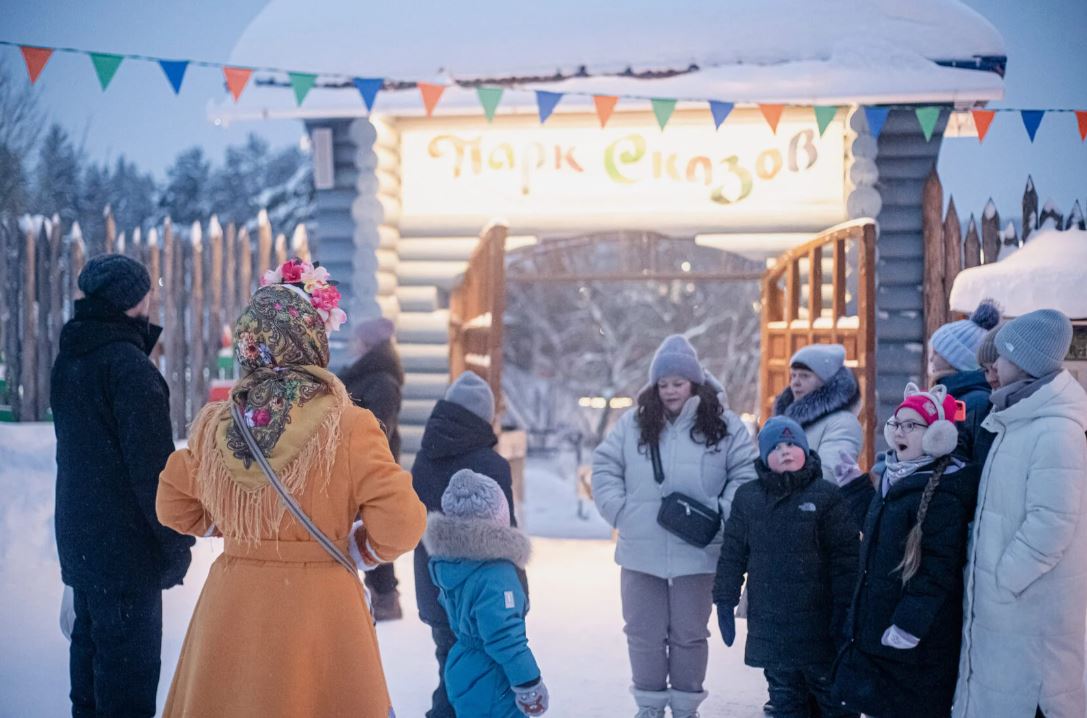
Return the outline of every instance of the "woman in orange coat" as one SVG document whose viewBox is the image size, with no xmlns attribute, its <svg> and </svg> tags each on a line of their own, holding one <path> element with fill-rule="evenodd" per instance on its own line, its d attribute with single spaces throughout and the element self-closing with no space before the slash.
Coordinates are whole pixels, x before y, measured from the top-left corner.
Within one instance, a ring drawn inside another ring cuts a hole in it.
<svg viewBox="0 0 1087 718">
<path fill-rule="evenodd" d="M 160 478 L 156 512 L 163 524 L 188 535 L 224 535 L 225 552 L 215 561 L 194 612 L 163 713 L 165 717 L 260 716 L 341 716 L 387 718 L 392 714 L 375 631 L 361 583 L 330 557 L 302 526 L 292 518 L 250 453 L 224 401 L 208 404 L 192 424 L 189 446 L 172 454 Z M 329 350 L 325 324 L 339 297 L 321 293 L 328 273 L 307 284 L 291 260 L 271 280 L 285 282 L 259 288 L 235 326 L 235 352 L 245 374 L 231 392 L 269 464 L 310 519 L 345 552 L 354 541 L 386 563 L 415 547 L 425 527 L 425 510 L 412 489 L 410 476 L 393 460 L 384 431 L 370 412 L 354 407 L 342 383 L 327 370 Z M 361 517 L 363 529 L 352 533 L 355 518 Z M 313 268 L 298 262 L 312 276 Z"/>
</svg>

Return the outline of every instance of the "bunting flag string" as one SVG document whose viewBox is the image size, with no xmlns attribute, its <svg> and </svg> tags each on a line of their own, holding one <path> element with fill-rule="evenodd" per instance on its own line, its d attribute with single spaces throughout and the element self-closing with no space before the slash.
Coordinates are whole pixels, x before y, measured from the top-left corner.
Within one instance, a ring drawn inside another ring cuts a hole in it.
<svg viewBox="0 0 1087 718">
<path fill-rule="evenodd" d="M 1045 112 L 1042 110 L 1021 110 L 1021 116 L 1031 142 L 1033 143 L 1038 129 Z"/>
<path fill-rule="evenodd" d="M 166 75 L 173 89 L 175 94 L 179 94 L 180 90 L 189 61 L 176 61 L 160 60 L 159 64 Z"/>
<path fill-rule="evenodd" d="M 710 109 L 715 125 L 715 129 L 719 129 L 734 107 L 734 103 L 729 102 L 709 101 Z"/>
<path fill-rule="evenodd" d="M 299 107 L 312 89 L 318 86 L 318 78 L 344 78 L 343 82 L 319 85 L 335 88 L 355 87 L 368 113 L 372 112 L 377 94 L 384 89 L 402 89 L 416 87 L 419 91 L 427 117 L 431 117 L 446 87 L 474 88 L 486 119 L 493 122 L 506 89 L 522 89 L 516 84 L 497 86 L 480 86 L 470 81 L 452 81 L 449 85 L 375 77 L 355 77 L 332 73 L 307 72 L 268 67 L 249 67 L 197 60 L 173 60 L 142 55 L 98 52 L 68 47 L 44 47 L 0 40 L 0 44 L 20 49 L 30 83 L 35 86 L 51 57 L 58 52 L 89 56 L 102 91 L 107 90 L 125 59 L 158 63 L 174 93 L 178 96 L 190 65 L 215 68 L 222 72 L 229 93 L 237 103 L 256 71 L 285 76 Z M 1018 112 L 1029 139 L 1033 144 L 1044 116 L 1049 113 L 1074 113 L 1080 141 L 1087 141 L 1087 109 L 1053 108 L 1036 109 L 1004 108 L 958 110 L 945 106 L 920 106 L 907 104 L 861 105 L 871 135 L 878 139 L 891 110 L 912 111 L 927 142 L 932 140 L 942 111 L 970 112 L 979 142 L 984 142 L 998 113 Z M 622 95 L 626 99 L 649 100 L 658 125 L 664 130 L 680 102 L 707 102 L 715 128 L 719 129 L 734 109 L 735 102 L 688 98 L 632 96 Z M 565 95 L 591 97 L 601 128 L 606 127 L 621 96 L 536 90 L 535 95 L 540 123 L 545 124 Z M 785 108 L 810 107 L 821 138 L 837 115 L 842 106 L 769 103 L 752 103 L 757 106 L 772 133 L 776 133 Z"/>
<path fill-rule="evenodd" d="M 49 59 L 53 54 L 53 50 L 49 48 L 45 48 L 26 46 L 22 46 L 20 49 L 27 67 L 29 77 L 31 84 L 34 84 L 37 80 Z"/>
<path fill-rule="evenodd" d="M 816 119 L 820 138 L 824 135 L 826 129 L 837 114 L 838 110 L 838 106 L 814 106 L 813 109 Z"/>
<path fill-rule="evenodd" d="M 597 115 L 600 122 L 601 128 L 604 128 L 611 116 L 615 106 L 618 100 L 618 96 L 610 96 L 594 95 L 593 99 Z"/>
<path fill-rule="evenodd" d="M 972 110 L 972 115 L 978 135 L 979 143 L 982 143 L 996 114 L 993 110 Z"/>
<path fill-rule="evenodd" d="M 477 88 L 477 94 L 485 116 L 488 122 L 493 122 L 495 114 L 503 93 L 503 88 L 497 87 L 487 87 L 481 86 Z"/>
<path fill-rule="evenodd" d="M 553 112 L 563 95 L 562 93 L 543 91 L 535 91 L 540 121 L 543 125 Z"/>
<path fill-rule="evenodd" d="M 759 108 L 772 131 L 776 135 L 778 125 L 784 109 L 784 104 L 758 104 Z"/>
<path fill-rule="evenodd" d="M 676 99 L 651 99 L 652 109 L 657 120 L 661 130 L 663 131 L 673 112 L 677 103 Z"/>
</svg>

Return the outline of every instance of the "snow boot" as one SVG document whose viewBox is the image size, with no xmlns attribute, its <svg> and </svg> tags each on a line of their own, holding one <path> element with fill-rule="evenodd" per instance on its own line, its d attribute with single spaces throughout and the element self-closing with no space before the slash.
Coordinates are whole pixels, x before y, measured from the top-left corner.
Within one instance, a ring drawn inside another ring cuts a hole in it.
<svg viewBox="0 0 1087 718">
<path fill-rule="evenodd" d="M 394 589 L 384 593 L 373 592 L 372 597 L 372 609 L 375 622 L 398 620 L 402 619 L 403 615 L 400 603 L 400 595 L 398 590 Z"/>
<path fill-rule="evenodd" d="M 631 691 L 634 697 L 638 710 L 634 718 L 665 718 L 665 710 L 669 703 L 670 695 L 668 691 L 645 691 L 632 687 Z"/>
<path fill-rule="evenodd" d="M 698 708 L 708 695 L 707 691 L 693 692 L 687 692 L 670 689 L 670 701 L 672 713 L 672 718 L 699 718 Z"/>
</svg>

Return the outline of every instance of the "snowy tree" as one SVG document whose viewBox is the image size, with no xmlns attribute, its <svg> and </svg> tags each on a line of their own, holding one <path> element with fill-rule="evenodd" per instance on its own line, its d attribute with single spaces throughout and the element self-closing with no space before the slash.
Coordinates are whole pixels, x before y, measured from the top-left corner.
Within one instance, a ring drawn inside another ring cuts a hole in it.
<svg viewBox="0 0 1087 718">
<path fill-rule="evenodd" d="M 137 166 L 122 156 L 117 160 L 109 177 L 109 202 L 119 227 L 127 230 L 139 226 L 145 230 L 149 229 L 148 223 L 154 219 L 156 207 L 157 189 L 154 179 L 150 174 L 141 172 Z"/>
<path fill-rule="evenodd" d="M 509 283 L 505 318 L 507 363 L 552 379 L 557 387 L 573 399 L 584 396 L 604 398 L 607 407 L 596 415 L 589 431 L 599 440 L 618 412 L 611 411 L 612 397 L 634 398 L 646 382 L 649 363 L 660 341 L 671 333 L 683 333 L 698 350 L 707 368 L 725 383 L 733 410 L 754 411 L 757 398 L 759 319 L 757 282 L 748 281 L 694 280 L 681 279 L 567 282 L 518 282 L 514 272 Z M 762 265 L 738 256 L 684 242 L 659 239 L 657 266 L 687 266 L 697 271 L 712 261 L 722 273 L 759 271 Z M 602 242 L 589 254 L 573 258 L 572 264 L 588 271 L 606 271 L 607 260 L 624 250 Z"/>
<path fill-rule="evenodd" d="M 57 213 L 66 224 L 77 219 L 82 171 L 82 158 L 71 142 L 66 131 L 57 124 L 52 124 L 43 140 L 35 172 L 32 199 L 33 212 L 49 216 Z"/>
<path fill-rule="evenodd" d="M 27 161 L 37 144 L 42 126 L 42 118 L 38 103 L 38 97 L 22 77 L 7 68 L 0 68 L 0 216 L 15 217 L 28 209 L 28 192 Z"/>
<path fill-rule="evenodd" d="M 208 190 L 211 173 L 211 166 L 200 147 L 194 147 L 180 153 L 173 164 L 167 171 L 167 184 L 159 201 L 159 205 L 165 213 L 170 215 L 175 224 L 183 225 L 196 221 L 204 221 L 212 214 L 211 201 Z"/>
</svg>

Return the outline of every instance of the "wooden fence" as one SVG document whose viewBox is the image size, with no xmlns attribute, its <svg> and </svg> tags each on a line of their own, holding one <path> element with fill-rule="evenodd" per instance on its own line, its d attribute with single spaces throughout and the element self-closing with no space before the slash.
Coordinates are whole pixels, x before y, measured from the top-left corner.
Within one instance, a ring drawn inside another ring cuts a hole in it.
<svg viewBox="0 0 1087 718">
<path fill-rule="evenodd" d="M 956 277 L 964 269 L 995 262 L 1028 241 L 1034 231 L 1046 227 L 1064 230 L 1075 228 L 1087 229 L 1081 205 L 1077 199 L 1067 219 L 1052 201 L 1047 201 L 1039 211 L 1038 194 L 1032 179 L 1029 175 L 1023 195 L 1019 226 L 1009 220 L 1003 227 L 1000 213 L 991 198 L 982 211 L 980 223 L 971 212 L 964 234 L 953 196 L 949 198 L 946 214 L 943 208 L 943 189 L 937 172 L 933 167 L 923 187 L 924 293 L 925 343 L 938 327 L 954 319 L 949 308 L 950 293 Z"/>
<path fill-rule="evenodd" d="M 215 216 L 186 228 L 175 227 L 168 217 L 144 236 L 138 228 L 127 234 L 117 229 L 110 209 L 106 208 L 104 251 L 122 253 L 146 264 L 152 279 L 151 321 L 165 328 L 152 356 L 166 379 L 171 393 L 171 417 L 176 437 L 184 436 L 193 417 L 207 400 L 213 382 L 234 379 L 235 368 L 231 351 L 231 328 L 264 271 L 288 258 L 288 242 L 285 233 L 276 236 L 265 212 L 261 212 L 251 233 L 230 223 L 224 230 Z M 0 347 L 3 354 L 4 381 L 0 386 L 0 399 L 7 417 L 20 422 L 49 419 L 50 370 L 58 349 L 61 327 L 71 316 L 78 296 L 77 279 L 88 255 L 78 222 L 66 228 L 55 215 L 51 220 L 40 218 L 0 223 Z M 291 255 L 309 259 L 309 245 L 304 225 L 296 226 L 290 244 Z"/>
</svg>

